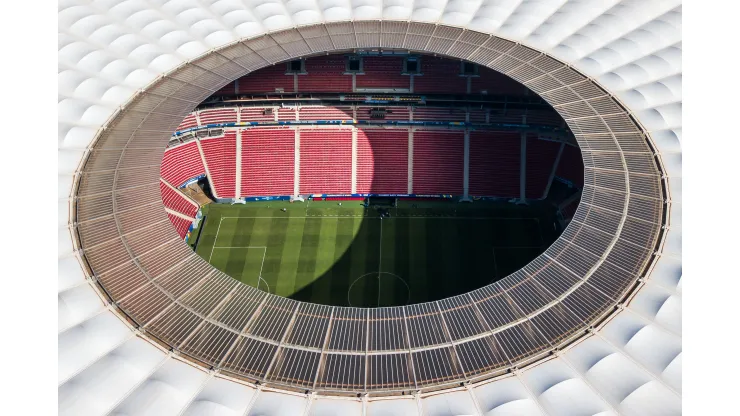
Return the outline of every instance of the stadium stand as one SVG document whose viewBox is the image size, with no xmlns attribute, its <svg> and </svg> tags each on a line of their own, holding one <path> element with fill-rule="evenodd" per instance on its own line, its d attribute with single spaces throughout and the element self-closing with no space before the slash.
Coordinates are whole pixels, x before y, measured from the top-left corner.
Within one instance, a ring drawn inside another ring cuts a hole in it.
<svg viewBox="0 0 740 416">
<path fill-rule="evenodd" d="M 408 129 L 358 129 L 357 136 L 357 169 L 356 188 L 357 193 L 395 193 L 406 194 L 408 189 Z"/>
<path fill-rule="evenodd" d="M 171 222 L 174 226 L 176 231 L 181 238 L 184 238 L 187 233 L 188 229 L 192 223 L 192 220 L 190 221 L 170 213 L 166 213 Z"/>
<path fill-rule="evenodd" d="M 299 117 L 301 121 L 330 120 L 353 120 L 353 112 L 352 107 L 348 106 L 337 107 L 323 106 L 303 106 L 299 108 Z"/>
<path fill-rule="evenodd" d="M 195 217 L 198 207 L 180 192 L 174 190 L 161 181 L 160 182 L 160 190 L 165 207 L 191 217 Z"/>
<path fill-rule="evenodd" d="M 168 181 L 172 185 L 178 187 L 190 179 L 206 173 L 195 140 L 187 143 L 173 147 L 167 149 L 163 157 L 160 173 L 161 177 Z"/>
<path fill-rule="evenodd" d="M 409 90 L 410 86 L 410 77 L 407 75 L 402 75 L 404 58 L 399 57 L 367 57 L 363 59 L 363 74 L 356 74 L 356 89 L 361 90 L 365 89 L 372 90 Z"/>
<path fill-rule="evenodd" d="M 584 167 L 580 148 L 576 146 L 568 145 L 564 148 L 556 171 L 556 175 L 573 183 L 577 187 L 582 189 L 584 185 Z"/>
<path fill-rule="evenodd" d="M 420 194 L 452 194 L 459 195 L 463 193 L 463 169 L 464 135 L 462 131 L 442 130 L 415 130 L 413 140 L 413 193 Z"/>
<path fill-rule="evenodd" d="M 236 131 L 228 130 L 223 137 L 217 138 L 212 138 L 201 140 L 201 144 L 215 190 L 216 194 L 219 198 L 232 198 L 235 196 L 236 174 Z"/>
<path fill-rule="evenodd" d="M 469 170 L 469 194 L 475 196 L 519 197 L 520 193 L 519 185 L 520 181 L 520 158 L 521 146 L 519 133 L 475 130 L 470 133 Z"/>
<path fill-rule="evenodd" d="M 200 125 L 206 125 L 216 123 L 232 123 L 237 122 L 237 109 L 233 107 L 228 108 L 207 110 L 204 110 L 199 112 Z"/>
<path fill-rule="evenodd" d="M 469 116 L 469 122 L 477 124 L 483 124 L 487 122 L 487 116 L 488 110 L 484 109 L 472 109 L 472 108 L 468 110 Z"/>
<path fill-rule="evenodd" d="M 272 66 L 261 69 L 258 76 L 252 76 L 248 75 L 237 79 L 239 94 L 261 93 L 275 93 L 281 90 L 284 92 L 294 92 L 294 75 L 290 74 L 286 74 L 286 64 L 277 64 Z"/>
<path fill-rule="evenodd" d="M 277 121 L 296 121 L 297 109 L 294 107 L 287 107 L 283 108 L 277 108 Z"/>
<path fill-rule="evenodd" d="M 196 117 L 196 113 L 192 113 L 188 114 L 185 118 L 180 124 L 177 129 L 177 131 L 179 131 L 194 127 L 198 125 L 198 122 Z"/>
<path fill-rule="evenodd" d="M 505 95 L 503 94 L 516 95 L 525 95 L 529 94 L 529 90 L 521 84 L 514 82 L 508 77 L 499 72 L 482 66 L 478 66 L 478 76 L 471 78 L 471 94 Z"/>
<path fill-rule="evenodd" d="M 351 193 L 352 153 L 352 133 L 350 129 L 300 129 L 300 194 L 321 193 Z"/>
<path fill-rule="evenodd" d="M 298 92 L 352 92 L 352 77 L 349 75 L 345 75 L 346 67 L 346 57 L 343 55 L 331 55 L 327 56 L 306 59 L 305 64 L 306 75 L 297 75 L 298 85 Z"/>
<path fill-rule="evenodd" d="M 241 151 L 242 155 L 241 182 L 241 196 L 249 196 L 293 195 L 294 191 L 295 147 L 295 130 L 286 128 L 277 129 L 263 128 L 242 130 L 241 136 L 242 144 Z"/>
<path fill-rule="evenodd" d="M 421 75 L 415 75 L 413 80 L 414 86 L 414 93 L 465 94 L 467 90 L 467 78 L 460 76 L 460 61 L 452 60 L 436 57 L 424 56 L 421 61 Z"/>
<path fill-rule="evenodd" d="M 376 118 L 372 117 L 372 109 L 379 109 L 383 110 L 383 118 L 380 120 L 393 121 L 408 121 L 410 118 L 410 108 L 401 106 L 374 107 L 364 106 L 357 106 L 356 113 L 357 120 L 379 120 Z"/>
<path fill-rule="evenodd" d="M 273 112 L 275 109 L 271 107 L 240 107 L 240 122 L 270 122 L 275 120 L 275 116 Z"/>
<path fill-rule="evenodd" d="M 543 140 L 528 135 L 527 139 L 526 158 L 526 197 L 529 199 L 543 199 L 548 183 L 560 145 L 560 143 L 551 141 Z"/>
<path fill-rule="evenodd" d="M 414 121 L 438 121 L 461 122 L 466 122 L 466 110 L 461 108 L 441 107 L 413 107 L 413 117 Z"/>
</svg>

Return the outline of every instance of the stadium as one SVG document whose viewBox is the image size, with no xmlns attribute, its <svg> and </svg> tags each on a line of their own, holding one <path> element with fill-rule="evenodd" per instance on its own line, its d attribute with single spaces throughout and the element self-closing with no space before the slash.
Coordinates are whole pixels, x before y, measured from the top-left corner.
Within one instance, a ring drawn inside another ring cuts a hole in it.
<svg viewBox="0 0 740 416">
<path fill-rule="evenodd" d="M 66 232 L 59 241 L 59 410 L 60 414 L 391 415 L 681 414 L 681 2 L 572 1 L 470 2 L 214 2 L 173 1 L 157 6 L 135 2 L 94 6 L 73 0 L 59 6 L 60 174 L 60 221 Z"/>
</svg>

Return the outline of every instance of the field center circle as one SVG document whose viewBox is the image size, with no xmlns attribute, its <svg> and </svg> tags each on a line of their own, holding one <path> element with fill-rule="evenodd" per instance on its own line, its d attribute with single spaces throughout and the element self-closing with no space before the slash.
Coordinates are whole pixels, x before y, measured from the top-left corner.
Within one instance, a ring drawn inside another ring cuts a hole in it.
<svg viewBox="0 0 740 416">
<path fill-rule="evenodd" d="M 409 304 L 410 300 L 410 288 L 407 282 L 401 277 L 393 273 L 387 272 L 382 272 L 374 271 L 362 275 L 356 278 L 350 285 L 347 291 L 347 300 L 350 307 L 381 307 L 380 300 L 382 295 L 381 291 L 384 284 L 387 287 L 390 282 L 400 281 L 403 285 L 400 288 L 405 288 L 406 294 L 406 298 L 405 305 Z M 356 306 L 356 304 L 363 304 L 362 300 L 367 297 L 366 287 L 376 289 L 379 300 L 375 302 L 373 306 L 362 305 L 363 306 Z M 382 305 L 385 306 L 402 306 L 397 304 Z M 357 284 L 365 281 L 365 284 Z M 400 286 L 396 286 L 396 291 Z M 351 301 L 355 298 L 355 302 Z"/>
</svg>

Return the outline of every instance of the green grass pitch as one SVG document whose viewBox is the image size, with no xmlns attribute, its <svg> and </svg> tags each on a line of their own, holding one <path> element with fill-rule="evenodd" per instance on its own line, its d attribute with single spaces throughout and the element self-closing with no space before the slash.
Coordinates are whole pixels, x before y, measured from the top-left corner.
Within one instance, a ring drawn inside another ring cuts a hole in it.
<svg viewBox="0 0 740 416">
<path fill-rule="evenodd" d="M 220 270 L 240 281 L 271 293 L 303 301 L 342 306 L 371 307 L 399 305 L 429 301 L 456 295 L 478 288 L 504 277 L 523 266 L 550 245 L 556 236 L 551 219 L 541 209 L 488 202 L 465 204 L 449 201 L 409 202 L 400 202 L 398 208 L 391 208 L 391 218 L 380 219 L 376 210 L 364 208 L 359 201 L 314 201 L 298 203 L 272 201 L 235 205 L 213 204 L 204 207 L 205 220 L 190 240 L 197 241 L 196 252 Z"/>
</svg>

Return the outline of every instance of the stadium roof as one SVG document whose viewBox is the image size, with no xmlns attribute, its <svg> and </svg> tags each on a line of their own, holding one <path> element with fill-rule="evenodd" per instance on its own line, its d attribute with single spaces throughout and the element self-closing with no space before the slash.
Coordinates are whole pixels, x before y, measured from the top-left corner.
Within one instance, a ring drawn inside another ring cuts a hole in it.
<svg viewBox="0 0 740 416">
<path fill-rule="evenodd" d="M 59 18 L 59 227 L 59 409 L 62 414 L 140 413 L 295 414 L 573 414 L 577 413 L 672 414 L 681 412 L 681 2 L 659 1 L 338 1 L 223 1 L 121 2 L 60 1 Z M 508 74 L 547 99 L 564 116 L 583 150 L 587 184 L 576 217 L 558 241 L 528 267 L 494 285 L 449 300 L 407 307 L 370 310 L 305 304 L 261 293 L 214 270 L 177 238 L 164 212 L 158 186 L 159 166 L 166 142 L 186 113 L 227 82 L 259 68 L 294 57 L 359 48 L 408 49 L 467 59 Z M 319 337 L 288 330 L 297 321 L 315 325 Z M 399 334 L 395 339 L 373 337 L 376 333 Z M 138 185 L 136 194 L 124 190 Z"/>
</svg>

